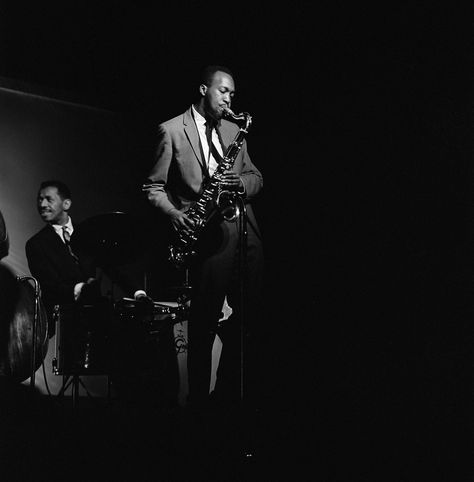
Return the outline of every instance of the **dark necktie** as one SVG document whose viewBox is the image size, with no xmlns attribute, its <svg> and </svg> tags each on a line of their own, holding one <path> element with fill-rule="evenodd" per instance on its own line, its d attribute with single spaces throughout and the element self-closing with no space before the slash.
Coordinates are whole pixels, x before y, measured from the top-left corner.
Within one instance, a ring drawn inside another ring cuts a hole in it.
<svg viewBox="0 0 474 482">
<path fill-rule="evenodd" d="M 79 263 L 79 260 L 72 250 L 70 242 L 70 235 L 68 231 L 66 226 L 64 226 L 62 227 L 63 233 L 63 238 L 70 254 L 73 258 L 76 263 Z"/>
<path fill-rule="evenodd" d="M 222 158 L 213 142 L 212 141 L 212 129 L 215 128 L 219 138 L 220 138 L 219 133 L 217 129 L 217 124 L 212 122 L 213 121 L 206 121 L 205 124 L 206 130 L 205 128 L 207 142 L 208 142 L 209 149 L 209 153 L 212 154 L 215 160 L 218 164 L 221 162 Z M 208 160 L 208 165 L 209 163 L 209 158 Z"/>
</svg>

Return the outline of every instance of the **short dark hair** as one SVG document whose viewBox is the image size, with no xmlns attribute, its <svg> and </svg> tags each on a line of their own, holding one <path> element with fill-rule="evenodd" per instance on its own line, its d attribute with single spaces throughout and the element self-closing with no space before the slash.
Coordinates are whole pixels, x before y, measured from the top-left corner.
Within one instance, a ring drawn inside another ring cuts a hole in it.
<svg viewBox="0 0 474 482">
<path fill-rule="evenodd" d="M 64 182 L 57 180 L 46 180 L 41 183 L 39 190 L 41 190 L 48 187 L 54 187 L 57 189 L 59 196 L 63 199 L 72 199 L 71 196 L 71 192 L 69 188 Z"/>
<path fill-rule="evenodd" d="M 208 86 L 211 84 L 215 73 L 219 71 L 223 72 L 229 75 L 233 78 L 234 77 L 230 69 L 224 66 L 220 65 L 209 65 L 204 68 L 201 73 L 200 80 L 200 84 L 204 84 Z"/>
</svg>

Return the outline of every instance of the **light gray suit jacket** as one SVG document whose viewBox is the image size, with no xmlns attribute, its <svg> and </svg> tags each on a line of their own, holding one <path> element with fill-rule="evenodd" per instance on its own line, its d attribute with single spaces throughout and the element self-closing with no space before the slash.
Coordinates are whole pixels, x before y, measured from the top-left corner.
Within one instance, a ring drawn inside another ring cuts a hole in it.
<svg viewBox="0 0 474 482">
<path fill-rule="evenodd" d="M 159 140 L 156 155 L 156 161 L 143 188 L 150 203 L 156 207 L 165 214 L 175 208 L 184 211 L 198 198 L 202 188 L 203 181 L 208 174 L 205 161 L 202 157 L 199 136 L 190 107 L 185 113 L 163 123 L 159 127 Z M 261 173 L 253 164 L 248 154 L 245 139 L 232 170 L 240 175 L 245 187 L 245 198 L 248 220 L 260 237 L 260 234 L 252 207 L 249 203 L 259 192 L 263 186 L 263 179 Z M 236 124 L 222 119 L 219 130 L 224 144 L 226 148 L 231 144 L 240 129 Z"/>
</svg>

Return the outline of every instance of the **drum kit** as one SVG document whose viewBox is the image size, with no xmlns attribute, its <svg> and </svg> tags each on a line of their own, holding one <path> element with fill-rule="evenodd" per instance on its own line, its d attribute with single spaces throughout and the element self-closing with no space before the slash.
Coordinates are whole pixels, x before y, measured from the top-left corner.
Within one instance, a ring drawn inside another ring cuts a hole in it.
<svg viewBox="0 0 474 482">
<path fill-rule="evenodd" d="M 54 375 L 62 375 L 64 380 L 61 395 L 71 384 L 73 399 L 77 398 L 80 384 L 85 388 L 79 377 L 85 375 L 109 375 L 114 363 L 113 357 L 117 355 L 117 340 L 123 340 L 131 326 L 138 328 L 147 340 L 157 339 L 164 331 L 187 319 L 188 304 L 185 297 L 178 297 L 178 303 L 159 303 L 149 299 L 145 302 L 126 297 L 116 301 L 105 298 L 94 304 L 55 305 L 53 317 L 56 333 L 52 371 Z M 121 212 L 111 212 L 92 217 L 77 226 L 71 240 L 74 251 L 85 253 L 93 258 L 99 267 L 116 267 L 131 263 L 143 252 L 147 241 L 137 234 L 143 231 L 143 225 L 137 217 Z M 15 378 L 23 382 L 29 377 L 34 386 L 34 374 L 43 361 L 48 349 L 47 330 L 47 319 L 36 280 L 32 278 L 34 290 L 26 278 L 16 280 L 21 287 L 15 315 L 11 323 L 10 334 L 18 333 L 10 341 L 9 356 L 3 365 L 16 367 Z M 20 345 L 28 354 L 21 357 L 14 350 Z M 25 332 L 29 337 L 28 343 L 21 343 L 21 336 L 26 337 Z M 33 342 L 36 336 L 37 343 Z"/>
</svg>

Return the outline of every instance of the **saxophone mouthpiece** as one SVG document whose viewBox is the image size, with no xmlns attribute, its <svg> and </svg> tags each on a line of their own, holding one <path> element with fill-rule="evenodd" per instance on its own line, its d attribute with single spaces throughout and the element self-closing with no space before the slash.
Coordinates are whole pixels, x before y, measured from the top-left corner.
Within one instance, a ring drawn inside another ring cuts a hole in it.
<svg viewBox="0 0 474 482">
<path fill-rule="evenodd" d="M 239 114 L 235 114 L 230 108 L 224 108 L 223 111 L 223 116 L 231 119 L 235 121 L 245 121 L 247 126 L 247 129 L 250 125 L 252 121 L 251 117 L 247 112 L 243 112 Z"/>
</svg>

